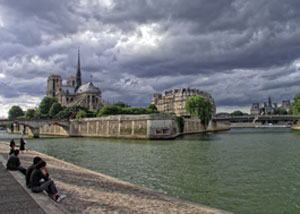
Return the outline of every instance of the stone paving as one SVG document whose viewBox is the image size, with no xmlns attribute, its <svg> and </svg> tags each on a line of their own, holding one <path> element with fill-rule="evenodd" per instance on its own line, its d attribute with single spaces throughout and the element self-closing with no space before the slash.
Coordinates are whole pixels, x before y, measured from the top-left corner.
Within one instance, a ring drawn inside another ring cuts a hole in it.
<svg viewBox="0 0 300 214">
<path fill-rule="evenodd" d="M 50 176 L 56 183 L 59 192 L 68 196 L 60 203 L 58 208 L 60 208 L 74 214 L 81 214 L 85 213 L 92 214 L 104 213 L 115 214 L 139 214 L 143 213 L 148 214 L 195 214 L 229 214 L 229 212 L 215 209 L 198 204 L 192 203 L 162 194 L 146 188 L 137 186 L 99 173 L 94 172 L 40 153 L 32 151 L 28 151 L 20 155 L 21 162 L 24 167 L 27 167 L 31 164 L 33 157 L 38 155 L 46 161 Z M 8 149 L 8 144 L 0 143 L 0 154 L 7 157 Z M 11 190 L 15 193 L 20 190 Z"/>
<path fill-rule="evenodd" d="M 11 214 L 46 214 L 41 208 L 33 199 L 6 169 L 1 163 L 0 165 L 0 213 Z"/>
</svg>

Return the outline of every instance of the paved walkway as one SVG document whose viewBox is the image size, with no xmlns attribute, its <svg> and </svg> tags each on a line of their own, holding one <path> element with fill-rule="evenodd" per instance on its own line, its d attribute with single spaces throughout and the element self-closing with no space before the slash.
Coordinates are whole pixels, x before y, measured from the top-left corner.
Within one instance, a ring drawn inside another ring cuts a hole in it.
<svg viewBox="0 0 300 214">
<path fill-rule="evenodd" d="M 47 214 L 69 214 L 69 212 L 61 207 L 53 201 L 45 194 L 42 193 L 38 194 L 33 193 L 25 187 L 25 179 L 24 175 L 20 172 L 16 171 L 10 171 L 6 170 L 6 159 L 0 154 L 0 214 Z"/>
<path fill-rule="evenodd" d="M 0 164 L 0 213 L 11 214 L 46 214 L 41 208 L 16 180 L 6 169 L 3 165 L 4 164 Z"/>
<path fill-rule="evenodd" d="M 46 209 L 54 214 L 64 213 L 81 214 L 97 214 L 101 213 L 118 214 L 209 214 L 230 214 L 228 212 L 193 203 L 168 196 L 146 188 L 137 186 L 99 173 L 94 172 L 40 153 L 32 151 L 28 151 L 20 155 L 21 162 L 23 166 L 28 167 L 32 162 L 33 157 L 38 155 L 47 162 L 47 166 L 51 177 L 55 182 L 58 188 L 59 194 L 64 194 L 68 196 L 62 202 L 58 204 L 54 202 L 45 195 L 41 194 L 35 194 L 31 193 L 33 197 L 39 197 L 36 201 L 46 200 L 40 205 L 43 209 L 48 206 L 53 206 Z M 8 145 L 0 142 L 0 157 L 8 154 Z M 1 196 L 0 207 L 0 212 L 16 206 L 18 202 L 14 203 L 10 206 L 6 206 L 1 199 L 5 196 Z M 9 172 L 19 181 L 25 183 L 24 175 L 18 172 Z M 30 213 L 39 213 L 37 205 L 32 201 L 33 205 L 37 208 L 29 208 Z M 19 190 L 11 190 L 11 196 L 14 197 Z M 4 178 L 8 174 L 2 167 L 1 176 L 5 172 Z M 0 188 L 7 188 L 3 186 L 0 181 Z M 14 211 L 10 213 L 18 214 L 19 211 Z M 6 192 L 0 189 L 0 193 Z M 25 214 L 23 208 L 21 213 Z M 11 185 L 17 186 L 21 189 L 19 185 Z"/>
</svg>

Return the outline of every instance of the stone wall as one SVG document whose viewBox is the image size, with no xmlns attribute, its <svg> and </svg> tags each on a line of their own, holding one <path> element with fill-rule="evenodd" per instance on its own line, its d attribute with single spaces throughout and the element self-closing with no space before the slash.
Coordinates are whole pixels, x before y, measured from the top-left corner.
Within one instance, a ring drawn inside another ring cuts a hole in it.
<svg viewBox="0 0 300 214">
<path fill-rule="evenodd" d="M 184 130 L 183 134 L 202 133 L 200 132 L 211 131 L 216 131 L 229 130 L 230 128 L 230 122 L 215 122 L 211 121 L 208 126 L 206 130 L 205 129 L 203 125 L 201 124 L 201 120 L 192 118 L 190 119 L 185 119 L 184 122 Z"/>
<path fill-rule="evenodd" d="M 119 138 L 146 139 L 171 139 L 183 134 L 200 133 L 206 131 L 213 131 L 226 130 L 230 128 L 230 124 L 225 122 L 211 122 L 209 125 L 207 130 L 205 130 L 199 119 L 184 119 L 184 126 L 183 133 L 180 133 L 176 118 L 176 116 L 167 114 L 152 114 L 150 115 L 119 115 L 95 118 L 86 118 L 78 121 L 74 120 L 70 121 L 71 124 L 68 130 L 58 125 L 53 124 L 45 125 L 38 130 L 38 134 L 43 135 L 68 136 L 77 136 L 96 137 Z M 22 133 L 24 126 L 20 124 L 15 124 L 14 133 Z M 27 126 L 24 133 L 33 136 L 37 133 L 33 133 Z"/>
<path fill-rule="evenodd" d="M 40 134 L 43 135 L 54 135 L 65 136 L 69 136 L 69 135 L 66 130 L 62 127 L 57 125 L 46 125 L 42 127 L 41 127 L 39 131 Z M 30 132 L 29 128 L 27 128 L 26 133 L 29 133 Z"/>
<path fill-rule="evenodd" d="M 178 129 L 175 116 L 169 115 L 155 114 L 150 115 L 121 115 L 104 117 L 96 118 L 89 118 L 83 119 L 79 121 L 73 120 L 70 130 L 70 135 L 73 136 L 104 137 L 115 138 L 123 138 L 146 139 L 156 139 L 173 138 L 178 136 Z"/>
</svg>

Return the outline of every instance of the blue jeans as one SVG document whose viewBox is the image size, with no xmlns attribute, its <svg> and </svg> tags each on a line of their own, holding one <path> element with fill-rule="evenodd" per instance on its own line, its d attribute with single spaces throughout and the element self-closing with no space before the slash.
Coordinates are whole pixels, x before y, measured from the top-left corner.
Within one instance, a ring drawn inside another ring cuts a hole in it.
<svg viewBox="0 0 300 214">
<path fill-rule="evenodd" d="M 41 183 L 40 186 L 36 186 L 31 188 L 32 192 L 39 193 L 39 192 L 43 192 L 45 190 L 48 194 L 52 196 L 53 195 L 57 193 L 58 192 L 56 188 L 55 183 L 50 179 L 46 181 Z"/>
</svg>

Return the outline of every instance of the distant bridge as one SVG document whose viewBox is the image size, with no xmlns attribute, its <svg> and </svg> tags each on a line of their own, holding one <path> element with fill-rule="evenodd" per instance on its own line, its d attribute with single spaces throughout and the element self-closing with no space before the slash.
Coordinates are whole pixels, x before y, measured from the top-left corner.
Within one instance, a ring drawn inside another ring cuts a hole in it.
<svg viewBox="0 0 300 214">
<path fill-rule="evenodd" d="M 6 120 L 0 120 L 0 126 L 6 126 L 6 127 L 10 124 L 19 124 L 24 126 L 24 130 L 22 131 L 25 131 L 25 128 L 28 127 L 31 133 L 30 133 L 34 138 L 39 137 L 39 128 L 43 127 L 45 125 L 54 125 L 52 124 L 63 127 L 68 133 L 70 126 L 70 122 L 65 120 L 28 120 L 22 119 L 14 120 L 10 120 L 4 119 Z"/>
<path fill-rule="evenodd" d="M 257 122 L 266 121 L 289 121 L 300 120 L 300 115 L 246 115 L 242 116 L 229 116 L 214 118 L 211 120 L 215 121 L 221 121 L 238 122 L 254 122 L 259 121 Z"/>
</svg>

